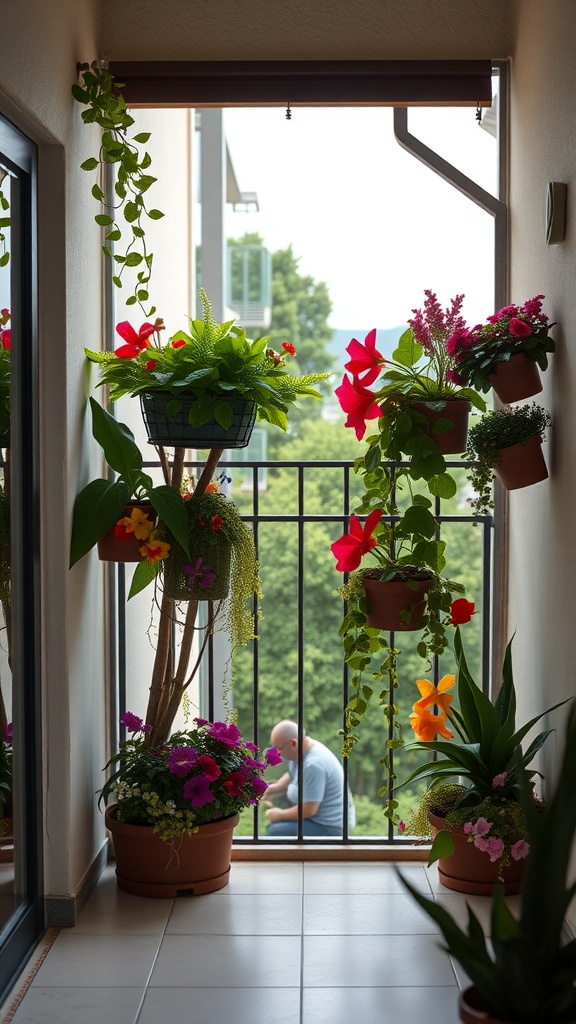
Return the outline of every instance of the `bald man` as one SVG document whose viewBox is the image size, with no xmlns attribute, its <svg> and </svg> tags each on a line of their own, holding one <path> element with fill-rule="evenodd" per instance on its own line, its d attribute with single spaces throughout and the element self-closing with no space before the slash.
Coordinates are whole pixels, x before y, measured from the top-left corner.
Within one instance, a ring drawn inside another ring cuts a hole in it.
<svg viewBox="0 0 576 1024">
<path fill-rule="evenodd" d="M 342 836 L 344 772 L 340 761 L 325 745 L 304 734 L 302 742 L 303 772 L 302 807 L 304 836 Z M 266 791 L 264 801 L 267 807 L 268 836 L 298 836 L 298 724 L 289 720 L 283 720 L 274 727 L 271 734 L 271 745 L 277 747 L 289 770 L 278 780 L 270 785 Z M 348 810 L 349 832 L 353 829 L 355 822 L 354 804 L 348 790 Z M 291 806 L 284 808 L 274 806 L 273 799 L 279 796 L 286 796 Z"/>
</svg>

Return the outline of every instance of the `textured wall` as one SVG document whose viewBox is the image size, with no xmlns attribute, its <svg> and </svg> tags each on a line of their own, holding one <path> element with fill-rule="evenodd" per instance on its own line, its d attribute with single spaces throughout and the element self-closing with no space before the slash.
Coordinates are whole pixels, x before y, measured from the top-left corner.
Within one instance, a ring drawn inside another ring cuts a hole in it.
<svg viewBox="0 0 576 1024">
<path fill-rule="evenodd" d="M 509 56 L 508 0 L 358 0 L 354 3 L 344 3 L 339 0 L 255 0 L 245 4 L 227 0 L 102 0 L 104 56 L 110 59 L 188 60 L 313 59 L 347 59 L 504 58 Z"/>
</svg>

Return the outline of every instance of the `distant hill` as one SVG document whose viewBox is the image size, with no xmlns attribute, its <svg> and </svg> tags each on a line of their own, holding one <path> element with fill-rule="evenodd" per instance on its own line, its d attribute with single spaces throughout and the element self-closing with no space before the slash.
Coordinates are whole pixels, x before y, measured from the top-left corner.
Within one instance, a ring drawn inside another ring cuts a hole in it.
<svg viewBox="0 0 576 1024">
<path fill-rule="evenodd" d="M 341 329 L 335 330 L 328 345 L 329 350 L 335 355 L 340 369 L 342 369 L 349 358 L 346 347 L 354 337 L 362 343 L 367 334 L 372 328 L 364 329 Z M 391 358 L 393 351 L 396 347 L 400 337 L 405 330 L 407 325 L 401 325 L 397 327 L 386 329 L 378 329 L 377 334 L 376 346 L 385 358 Z"/>
</svg>

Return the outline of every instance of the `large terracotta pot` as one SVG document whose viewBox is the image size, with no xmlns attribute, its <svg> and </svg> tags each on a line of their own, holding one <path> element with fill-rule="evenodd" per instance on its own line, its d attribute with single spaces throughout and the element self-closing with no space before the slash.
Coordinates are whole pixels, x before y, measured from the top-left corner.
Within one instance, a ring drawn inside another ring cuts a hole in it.
<svg viewBox="0 0 576 1024">
<path fill-rule="evenodd" d="M 200 449 L 245 447 L 249 442 L 256 416 L 256 405 L 238 394 L 228 393 L 226 399 L 233 409 L 234 419 L 230 427 L 225 429 L 214 419 L 199 427 L 192 426 L 189 422 L 189 412 L 196 399 L 194 395 L 183 393 L 180 397 L 182 401 L 181 410 L 176 414 L 168 416 L 167 407 L 176 397 L 169 392 L 154 391 L 140 394 L 141 409 L 148 436 L 149 443 L 156 445 L 165 445 Z"/>
<path fill-rule="evenodd" d="M 542 391 L 542 385 L 538 367 L 536 362 L 520 352 L 509 359 L 510 360 L 497 362 L 493 373 L 488 378 L 493 388 L 501 402 L 508 404 L 533 396 Z"/>
<path fill-rule="evenodd" d="M 419 628 L 418 622 L 426 612 L 427 594 L 432 585 L 432 579 L 419 579 L 408 585 L 404 580 L 392 580 L 384 582 L 366 575 L 362 581 L 369 605 L 367 625 L 373 628 L 394 631 L 412 631 Z M 406 621 L 401 615 L 405 612 L 410 612 L 410 620 Z"/>
<path fill-rule="evenodd" d="M 491 896 L 500 874 L 499 861 L 491 862 L 488 855 L 469 842 L 461 827 L 451 828 L 451 834 L 456 850 L 450 857 L 438 859 L 439 879 L 445 887 L 466 894 Z M 525 860 L 514 861 L 502 873 L 504 893 L 510 895 L 520 892 Z M 444 826 L 444 818 L 429 812 L 429 819 L 434 831 L 440 831 Z"/>
<path fill-rule="evenodd" d="M 136 895 L 159 898 L 173 898 L 178 896 L 206 894 L 225 887 L 229 878 L 233 831 L 239 819 L 238 814 L 199 826 L 198 832 L 190 836 L 184 835 L 166 843 L 153 833 L 152 826 L 130 825 L 116 820 L 117 803 L 106 809 L 105 822 L 112 835 L 115 855 L 117 884 L 120 889 Z"/>
<path fill-rule="evenodd" d="M 100 560 L 122 563 L 127 562 L 142 562 L 142 555 L 140 549 L 144 542 L 133 535 L 123 538 L 117 537 L 113 527 L 98 542 L 98 554 Z M 156 514 L 150 501 L 130 501 L 127 505 L 119 518 L 130 517 L 133 510 L 137 508 L 146 513 L 154 525 L 156 521 Z"/>
<path fill-rule="evenodd" d="M 425 416 L 430 427 L 429 436 L 442 455 L 463 453 L 467 446 L 468 422 L 472 404 L 468 400 L 458 399 L 452 399 L 444 401 L 442 409 L 433 408 L 422 402 L 414 403 L 414 407 Z M 440 419 L 449 421 L 453 424 L 450 429 L 442 432 L 434 433 L 432 428 Z"/>
<path fill-rule="evenodd" d="M 500 458 L 494 470 L 506 490 L 512 490 L 526 487 L 548 478 L 548 473 L 541 447 L 543 438 L 539 435 L 534 435 L 524 444 L 516 444 L 500 450 Z"/>
</svg>

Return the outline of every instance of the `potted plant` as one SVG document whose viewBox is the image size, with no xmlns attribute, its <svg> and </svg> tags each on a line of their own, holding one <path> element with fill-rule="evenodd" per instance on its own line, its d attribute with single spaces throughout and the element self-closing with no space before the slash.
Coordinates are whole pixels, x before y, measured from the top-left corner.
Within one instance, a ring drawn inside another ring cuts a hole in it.
<svg viewBox="0 0 576 1024">
<path fill-rule="evenodd" d="M 492 508 L 492 480 L 494 472 L 507 490 L 522 488 L 547 478 L 548 474 L 541 448 L 541 444 L 551 420 L 549 413 L 535 404 L 491 411 L 482 416 L 470 429 L 465 457 L 471 464 L 468 475 L 477 496 L 472 503 L 480 515 Z"/>
<path fill-rule="evenodd" d="M 571 864 L 576 825 L 576 802 L 574 798 L 574 779 L 576 775 L 576 707 L 573 703 L 566 724 L 564 752 L 557 784 L 544 807 L 535 808 L 529 784 L 524 776 L 520 797 L 529 835 L 530 854 L 524 871 L 518 916 L 507 907 L 501 885 L 493 889 L 489 945 L 474 911 L 468 906 L 468 926 L 462 929 L 445 908 L 421 895 L 400 875 L 404 886 L 440 929 L 448 952 L 459 962 L 473 984 L 459 995 L 460 1019 L 466 1024 L 482 1021 L 486 1024 L 573 1024 L 576 1020 L 576 938 L 566 939 L 565 915 L 574 896 Z"/>
<path fill-rule="evenodd" d="M 552 730 L 543 731 L 533 739 L 525 753 L 520 749 L 523 739 L 540 719 L 565 702 L 560 702 L 517 729 L 515 719 L 516 699 L 512 668 L 511 641 L 507 647 L 502 670 L 502 683 L 494 705 L 473 679 L 466 663 L 459 626 L 455 630 L 454 647 L 458 669 L 458 711 L 452 705 L 453 696 L 448 692 L 454 685 L 455 675 L 444 675 L 437 687 L 427 680 L 417 680 L 421 698 L 414 704 L 410 724 L 419 739 L 405 748 L 437 755 L 437 759 L 421 763 L 401 785 L 405 786 L 423 778 L 433 781 L 409 827 L 422 836 L 431 834 L 424 817 L 428 817 L 434 837 L 428 863 L 439 861 L 440 881 L 449 888 L 468 893 L 489 894 L 497 879 L 503 881 L 508 892 L 518 891 L 521 872 L 513 867 L 528 854 L 526 827 L 520 802 L 522 780 L 530 781 L 536 773 L 528 766 Z M 443 739 L 433 739 L 439 733 Z"/>
<path fill-rule="evenodd" d="M 139 396 L 150 443 L 203 449 L 244 447 L 248 443 L 256 416 L 286 430 L 288 422 L 288 407 L 302 396 L 322 397 L 311 385 L 326 378 L 327 374 L 313 374 L 298 378 L 291 375 L 285 370 L 285 358 L 268 347 L 268 337 L 250 342 L 244 330 L 232 322 L 216 324 L 207 294 L 201 289 L 204 319 L 189 321 L 189 334 L 179 331 L 171 337 L 166 345 L 160 345 L 159 334 L 164 322 L 142 325 L 138 334 L 125 322 L 116 328 L 127 342 L 113 353 L 86 350 L 87 357 L 100 366 L 100 385 L 109 386 L 111 402 L 124 395 Z M 293 347 L 287 342 L 283 344 L 285 355 L 296 354 Z"/>
<path fill-rule="evenodd" d="M 465 451 L 468 416 L 472 404 L 481 411 L 485 409 L 485 402 L 476 392 L 455 382 L 454 361 L 447 349 L 447 339 L 458 329 L 464 329 L 465 323 L 460 313 L 464 296 L 457 295 L 446 310 L 442 309 L 434 292 L 426 289 L 424 309 L 413 309 L 414 317 L 408 320 L 409 328 L 401 337 L 391 360 L 386 360 L 376 348 L 376 330 L 369 332 L 363 345 L 354 338 L 346 349 L 352 358 L 344 366 L 349 372 L 336 392 L 343 410 L 347 413 L 346 425 L 355 428 L 359 441 L 364 437 L 367 419 L 379 419 L 378 443 L 383 457 L 396 462 L 407 456 L 411 459 L 413 478 L 429 480 L 446 473 L 443 455 Z M 379 377 L 378 386 L 370 390 Z"/>
<path fill-rule="evenodd" d="M 454 361 L 456 380 L 485 393 L 493 388 L 501 402 L 507 404 L 531 397 L 543 390 L 538 367 L 544 371 L 548 364 L 548 354 L 555 351 L 555 343 L 548 333 L 554 325 L 542 311 L 543 295 L 538 295 L 519 306 L 510 304 L 488 318 L 486 323 L 472 329 L 458 328 L 447 341 L 447 348 Z"/>
<path fill-rule="evenodd" d="M 267 787 L 262 775 L 268 766 L 280 763 L 282 757 L 274 747 L 261 754 L 255 744 L 244 741 L 236 725 L 196 718 L 191 729 L 176 732 L 159 745 L 150 746 L 146 740 L 152 728 L 128 711 L 121 717 L 129 735 L 105 767 L 113 771 L 100 792 L 99 803 L 115 802 L 106 809 L 106 824 L 113 834 L 118 885 L 122 889 L 140 896 L 169 897 L 213 892 L 228 883 L 232 834 L 242 808 L 257 804 Z"/>
</svg>

